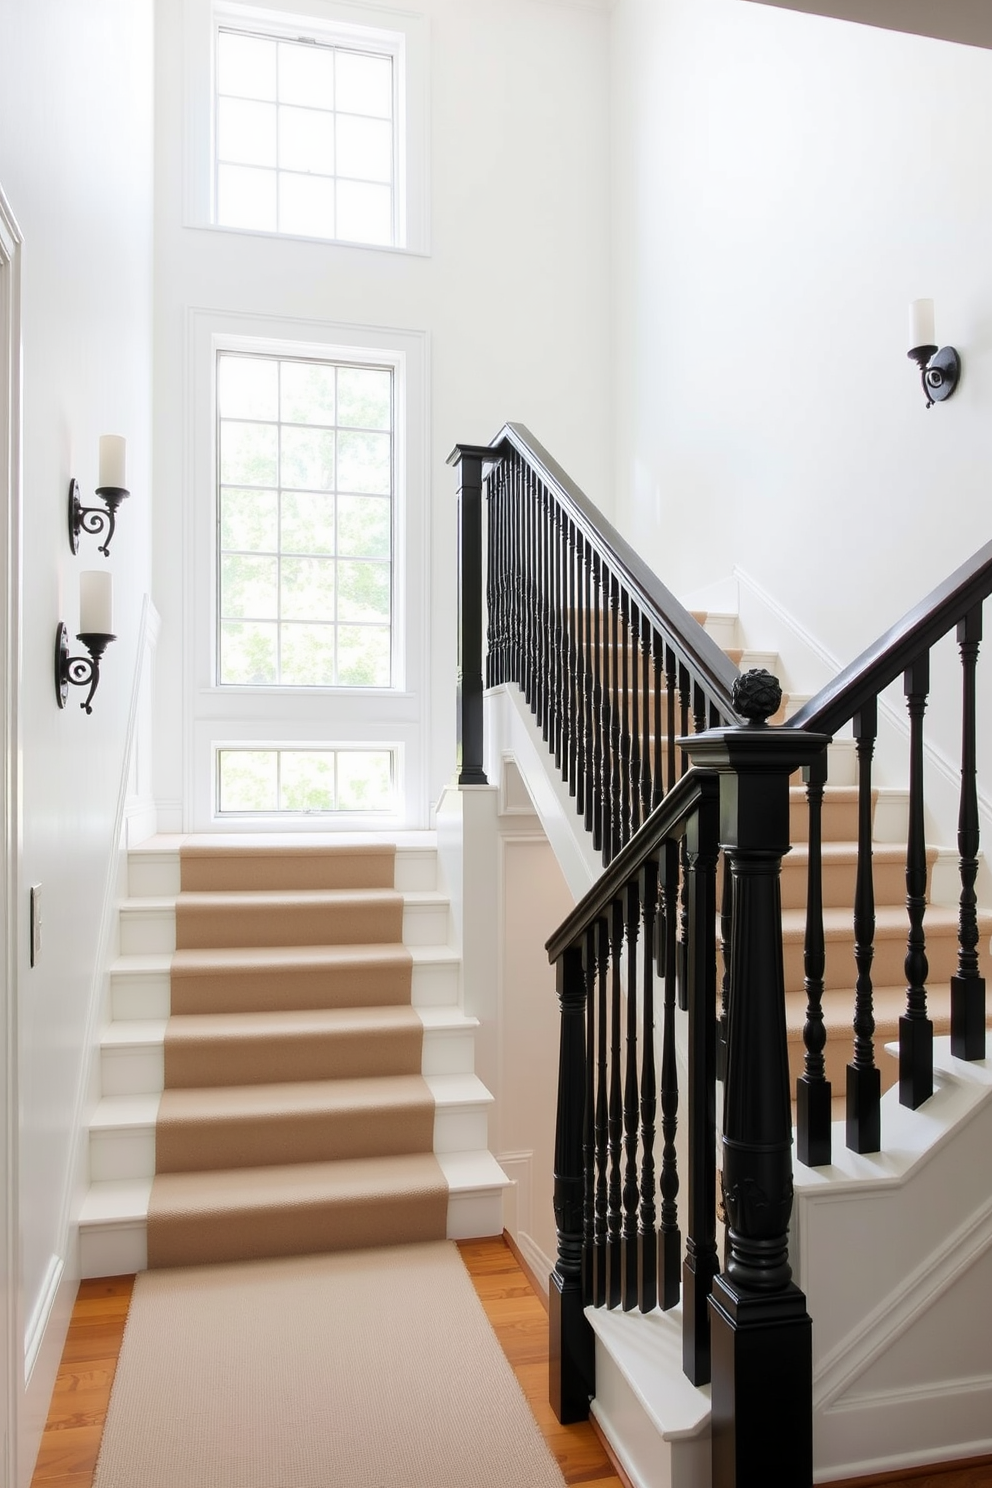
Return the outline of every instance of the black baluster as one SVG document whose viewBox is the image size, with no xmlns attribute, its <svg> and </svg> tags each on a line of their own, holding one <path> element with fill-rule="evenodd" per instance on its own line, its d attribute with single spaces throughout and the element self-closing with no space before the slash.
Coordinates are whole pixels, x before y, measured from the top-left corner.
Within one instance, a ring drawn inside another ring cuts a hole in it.
<svg viewBox="0 0 992 1488">
<path fill-rule="evenodd" d="M 670 791 L 676 783 L 678 776 L 678 767 L 676 739 L 678 732 L 676 717 L 677 671 L 676 656 L 671 647 L 666 646 L 665 652 L 667 732 L 667 754 L 668 758 L 667 781 L 667 790 Z"/>
<path fill-rule="evenodd" d="M 703 733 L 707 727 L 707 706 L 705 696 L 701 687 L 696 683 L 692 689 L 693 709 L 693 729 L 695 733 Z"/>
<path fill-rule="evenodd" d="M 621 1001 L 622 997 L 621 964 L 624 924 L 622 900 L 616 899 L 611 906 L 611 969 L 610 1086 L 608 1116 L 608 1129 L 610 1166 L 608 1187 L 607 1304 L 611 1308 L 620 1305 L 622 1298 L 622 1164 L 623 1108 L 621 1077 Z"/>
<path fill-rule="evenodd" d="M 858 762 L 858 847 L 854 915 L 855 957 L 857 972 L 855 999 L 853 1061 L 848 1064 L 846 1074 L 846 1144 L 853 1151 L 865 1153 L 880 1150 L 880 1073 L 874 1061 L 874 1034 L 873 989 L 871 971 L 874 954 L 875 915 L 872 858 L 872 761 L 877 730 L 877 700 L 873 699 L 854 716 L 853 726 Z"/>
<path fill-rule="evenodd" d="M 534 476 L 525 465 L 519 475 L 524 518 L 524 666 L 521 684 L 527 704 L 533 712 L 535 708 L 536 652 L 536 600 L 537 590 L 536 549 L 536 503 L 534 497 Z"/>
<path fill-rule="evenodd" d="M 459 564 L 458 597 L 459 604 L 458 643 L 457 745 L 460 764 L 458 784 L 488 784 L 484 769 L 482 637 L 483 598 L 482 589 L 482 462 L 493 458 L 493 452 L 485 447 L 457 445 L 448 462 L 457 466 L 458 478 L 458 558 Z"/>
<path fill-rule="evenodd" d="M 679 710 L 679 735 L 684 738 L 689 732 L 689 726 L 691 687 L 690 675 L 688 669 L 680 662 L 678 670 Z M 688 767 L 688 756 L 683 749 L 680 756 L 679 777 L 685 773 Z"/>
<path fill-rule="evenodd" d="M 595 1133 L 596 1158 L 595 1221 L 595 1259 L 593 1271 L 593 1301 L 595 1306 L 605 1306 L 608 1300 L 607 1277 L 608 1225 L 608 1092 L 607 1081 L 608 1059 L 607 1031 L 608 1021 L 609 923 L 605 917 L 595 921 L 596 939 L 598 1002 L 598 1025 Z"/>
<path fill-rule="evenodd" d="M 585 1095 L 583 1121 L 583 1219 L 582 1292 L 584 1306 L 592 1305 L 594 1296 L 595 1240 L 595 1187 L 596 1165 L 595 1136 L 596 966 L 596 939 L 594 926 L 586 930 L 583 951 L 583 967 L 585 982 L 586 1035 L 585 1040 Z"/>
<path fill-rule="evenodd" d="M 610 861 L 617 854 L 625 841 L 623 812 L 622 751 L 623 724 L 621 717 L 620 667 L 621 629 L 621 592 L 619 581 L 614 577 L 610 583 L 611 652 L 610 747 L 611 752 L 609 785 L 611 826 L 610 839 Z"/>
<path fill-rule="evenodd" d="M 957 626 L 957 639 L 961 655 L 963 684 L 961 792 L 957 836 L 960 865 L 961 889 L 959 915 L 959 952 L 957 974 L 951 978 L 951 1048 L 953 1056 L 968 1060 L 984 1060 L 986 1048 L 986 1016 L 985 981 L 979 972 L 977 901 L 974 887 L 979 865 L 980 834 L 976 774 L 976 665 L 982 634 L 982 609 L 979 605 Z"/>
<path fill-rule="evenodd" d="M 607 642 L 608 598 L 606 570 L 600 556 L 593 552 L 594 595 L 596 610 L 596 640 L 593 653 L 595 660 L 594 706 L 593 710 L 595 763 L 593 774 L 594 802 L 593 838 L 594 849 L 606 860 L 609 849 L 609 798 L 607 786 L 608 754 L 608 701 L 609 655 Z"/>
<path fill-rule="evenodd" d="M 574 666 L 575 708 L 573 769 L 577 813 L 586 823 L 586 831 L 590 829 L 587 816 L 588 740 L 587 732 L 588 714 L 587 705 L 588 683 L 586 562 L 585 557 L 585 539 L 578 527 L 573 524 L 574 556 L 574 587 L 576 611 L 573 622 L 575 639 Z"/>
<path fill-rule="evenodd" d="M 681 1289 L 681 1236 L 678 1220 L 679 1181 L 676 1146 L 679 1098 L 675 1019 L 676 1001 L 677 925 L 679 909 L 679 843 L 666 840 L 663 851 L 662 917 L 659 929 L 659 948 L 664 987 L 661 1088 L 663 1150 L 660 1182 L 661 1212 L 659 1265 L 660 1306 L 666 1310 L 678 1305 Z"/>
<path fill-rule="evenodd" d="M 928 972 L 923 922 L 926 908 L 927 872 L 924 819 L 923 743 L 923 721 L 929 689 L 929 653 L 915 662 L 905 673 L 904 686 L 910 720 L 909 830 L 907 848 L 906 882 L 909 925 L 905 971 L 908 984 L 906 1011 L 899 1023 L 900 1103 L 915 1110 L 933 1094 L 933 1027 L 927 1013 L 926 983 Z"/>
<path fill-rule="evenodd" d="M 664 642 L 660 633 L 652 627 L 652 663 L 654 686 L 654 705 L 653 709 L 654 731 L 654 767 L 651 806 L 652 811 L 661 801 L 665 794 L 664 749 L 662 726 L 662 682 L 664 667 Z"/>
<path fill-rule="evenodd" d="M 654 953 L 659 887 L 658 861 L 652 856 L 644 863 L 639 888 L 642 906 L 643 930 L 642 1062 L 640 1095 L 642 1143 L 638 1248 L 638 1308 L 647 1313 L 658 1304 L 658 1250 L 655 1190 L 656 1179 L 654 1153 L 657 1100 L 657 1084 L 655 1060 L 654 1005 L 655 962 Z"/>
<path fill-rule="evenodd" d="M 640 790 L 641 820 L 645 821 L 653 808 L 654 782 L 654 767 L 652 729 L 652 713 L 654 705 L 652 686 L 653 674 L 652 645 L 652 632 L 648 617 L 643 615 L 641 621 L 641 648 L 642 670 L 641 686 L 643 703 L 642 711 L 641 776 Z"/>
<path fill-rule="evenodd" d="M 640 723 L 642 708 L 638 662 L 639 658 L 640 616 L 636 606 L 631 600 L 627 636 L 627 645 L 630 652 L 629 759 L 629 835 L 637 831 L 641 823 L 641 742 Z M 625 719 L 629 711 L 625 708 Z"/>
<path fill-rule="evenodd" d="M 683 1370 L 695 1385 L 709 1383 L 711 1373 L 709 1299 L 719 1267 L 716 1240 L 716 878 L 719 826 L 719 782 L 712 775 L 703 782 L 700 800 L 686 827 L 688 926 L 687 982 L 689 1022 L 688 1047 L 689 1152 L 688 1157 L 688 1218 L 684 1282 Z"/>
<path fill-rule="evenodd" d="M 586 1419 L 595 1383 L 595 1356 L 592 1330 L 584 1314 L 582 1287 L 582 1255 L 584 1187 L 582 1155 L 585 1094 L 585 1009 L 586 981 L 581 947 L 572 947 L 559 958 L 556 969 L 561 1021 L 557 1115 L 555 1149 L 554 1206 L 557 1234 L 557 1261 L 549 1282 L 549 1399 L 560 1423 Z"/>
<path fill-rule="evenodd" d="M 552 545 L 551 559 L 552 605 L 551 652 L 551 705 L 550 736 L 556 769 L 562 771 L 565 757 L 564 706 L 565 670 L 563 663 L 564 657 L 564 621 L 565 603 L 563 557 L 563 533 L 564 515 L 556 499 L 549 493 L 551 523 L 550 530 Z"/>
<path fill-rule="evenodd" d="M 822 1006 L 824 987 L 825 953 L 822 882 L 822 803 L 827 771 L 826 755 L 804 771 L 807 787 L 809 824 L 808 841 L 807 905 L 804 950 L 804 985 L 807 1001 L 804 1041 L 805 1051 L 804 1071 L 797 1081 L 797 1154 L 800 1161 L 809 1166 L 829 1164 L 831 1160 L 831 1084 L 826 1079 L 824 1053 L 826 1034 Z"/>
<path fill-rule="evenodd" d="M 491 471 L 485 483 L 486 498 L 483 522 L 487 530 L 486 553 L 485 602 L 487 618 L 485 652 L 485 685 L 491 688 L 494 684 L 494 651 L 498 634 L 498 581 L 497 576 L 500 547 L 497 535 L 499 518 L 499 510 L 496 472 Z"/>
<path fill-rule="evenodd" d="M 551 598 L 551 555 L 549 493 L 543 482 L 538 481 L 539 537 L 539 578 L 538 721 L 545 744 L 549 738 L 551 650 L 552 605 Z"/>
<path fill-rule="evenodd" d="M 637 879 L 626 885 L 626 940 L 627 954 L 626 977 L 626 1046 L 623 1113 L 624 1119 L 624 1158 L 622 1274 L 622 1307 L 625 1312 L 637 1307 L 639 1290 L 637 1266 L 639 1249 L 638 1240 L 639 1203 L 638 1166 L 639 1095 L 638 1080 L 638 1011 L 637 960 L 640 923 L 640 908 Z"/>
<path fill-rule="evenodd" d="M 577 567 L 577 536 L 574 524 L 566 520 L 566 595 L 564 659 L 565 673 L 565 703 L 563 714 L 565 768 L 570 794 L 577 797 L 577 810 L 582 811 L 581 800 L 578 796 L 578 780 L 580 765 L 582 702 L 580 664 L 580 628 L 581 622 Z"/>
<path fill-rule="evenodd" d="M 723 964 L 723 973 L 721 978 L 720 1007 L 717 1029 L 717 1078 L 721 1083 L 725 1080 L 726 1068 L 727 1030 L 729 1006 L 730 976 L 730 949 L 732 929 L 732 898 L 733 878 L 725 858 L 721 865 L 720 923 L 721 953 Z"/>
</svg>

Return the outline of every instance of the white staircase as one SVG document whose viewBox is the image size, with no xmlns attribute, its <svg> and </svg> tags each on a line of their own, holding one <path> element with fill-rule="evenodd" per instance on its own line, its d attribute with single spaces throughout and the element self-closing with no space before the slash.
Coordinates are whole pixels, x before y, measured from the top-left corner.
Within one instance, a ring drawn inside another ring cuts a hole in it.
<svg viewBox="0 0 992 1488">
<path fill-rule="evenodd" d="M 146 1219 L 155 1165 L 155 1125 L 164 1079 L 164 1034 L 170 1010 L 170 964 L 175 945 L 175 900 L 180 888 L 180 836 L 155 836 L 129 852 L 128 897 L 120 907 L 120 955 L 111 968 L 110 1019 L 102 1031 L 100 1061 L 101 1095 L 89 1128 L 90 1185 L 80 1216 L 80 1264 L 82 1277 L 122 1274 L 147 1268 Z M 394 887 L 404 893 L 403 938 L 413 957 L 412 1002 L 424 1026 L 422 1072 L 435 1099 L 434 1151 L 449 1187 L 447 1235 L 454 1239 L 502 1233 L 502 1193 L 508 1181 L 488 1149 L 488 1109 L 493 1098 L 474 1072 L 475 1019 L 461 1011 L 461 959 L 450 943 L 450 912 L 447 898 L 438 891 L 434 833 L 408 832 L 389 836 L 374 833 L 374 840 L 397 842 Z M 358 840 L 335 835 L 333 843 Z"/>
</svg>

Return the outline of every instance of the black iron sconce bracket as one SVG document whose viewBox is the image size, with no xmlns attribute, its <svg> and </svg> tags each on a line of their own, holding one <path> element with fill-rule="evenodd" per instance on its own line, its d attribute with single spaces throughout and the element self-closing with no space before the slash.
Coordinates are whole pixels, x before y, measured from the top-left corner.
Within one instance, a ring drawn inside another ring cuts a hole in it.
<svg viewBox="0 0 992 1488">
<path fill-rule="evenodd" d="M 70 546 L 73 554 L 78 554 L 80 530 L 97 536 L 106 528 L 105 542 L 97 548 L 105 557 L 109 557 L 109 547 L 115 531 L 116 513 L 121 503 L 131 493 L 125 487 L 105 486 L 96 488 L 95 494 L 106 504 L 102 507 L 87 508 L 81 505 L 78 482 L 73 478 L 69 484 L 68 507 L 68 527 Z"/>
<path fill-rule="evenodd" d="M 910 349 L 907 356 L 916 362 L 921 372 L 922 384 L 928 409 L 936 402 L 943 402 L 952 395 L 960 379 L 961 367 L 959 353 L 952 347 L 939 348 L 935 345 L 923 345 Z"/>
<path fill-rule="evenodd" d="M 89 716 L 92 712 L 91 703 L 100 679 L 100 660 L 109 643 L 116 639 L 115 634 L 90 632 L 77 635 L 89 653 L 89 657 L 80 656 L 70 657 L 68 633 L 64 622 L 60 621 L 57 626 L 54 657 L 56 696 L 59 708 L 64 709 L 67 705 L 69 685 L 88 686 L 89 690 L 80 706 Z"/>
</svg>

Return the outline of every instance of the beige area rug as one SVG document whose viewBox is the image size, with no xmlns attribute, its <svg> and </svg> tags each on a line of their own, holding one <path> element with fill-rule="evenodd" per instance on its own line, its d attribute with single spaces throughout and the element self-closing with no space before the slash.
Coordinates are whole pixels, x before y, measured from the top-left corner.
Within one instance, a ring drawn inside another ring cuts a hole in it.
<svg viewBox="0 0 992 1488">
<path fill-rule="evenodd" d="M 492 1331 L 453 1243 L 433 1242 L 377 1251 L 275 1259 L 138 1274 L 93 1488 L 563 1488 L 564 1480 Z"/>
</svg>

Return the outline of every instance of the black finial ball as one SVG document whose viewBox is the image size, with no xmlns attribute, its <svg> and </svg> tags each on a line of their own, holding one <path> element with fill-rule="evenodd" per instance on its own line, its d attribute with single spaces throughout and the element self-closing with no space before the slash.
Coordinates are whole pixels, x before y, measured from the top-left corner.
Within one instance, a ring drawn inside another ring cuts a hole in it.
<svg viewBox="0 0 992 1488">
<path fill-rule="evenodd" d="M 764 724 L 778 709 L 782 700 L 782 690 L 777 678 L 764 668 L 752 668 L 740 676 L 734 684 L 732 699 L 735 712 L 753 724 Z"/>
</svg>

